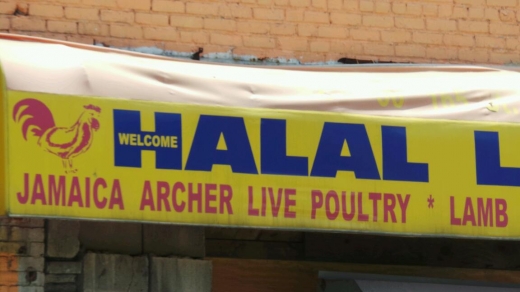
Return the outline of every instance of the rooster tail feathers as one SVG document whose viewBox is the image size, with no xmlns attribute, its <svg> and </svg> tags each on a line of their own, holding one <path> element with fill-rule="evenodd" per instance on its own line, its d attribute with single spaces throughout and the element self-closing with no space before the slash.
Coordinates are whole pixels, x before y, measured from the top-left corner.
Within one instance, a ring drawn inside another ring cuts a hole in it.
<svg viewBox="0 0 520 292">
<path fill-rule="evenodd" d="M 13 120 L 18 123 L 22 121 L 22 132 L 25 140 L 27 139 L 27 135 L 29 128 L 33 127 L 32 131 L 35 136 L 40 137 L 49 129 L 55 127 L 55 124 L 52 112 L 49 109 L 45 104 L 38 100 L 34 99 L 25 99 L 18 102 L 15 106 L 13 112 Z"/>
</svg>

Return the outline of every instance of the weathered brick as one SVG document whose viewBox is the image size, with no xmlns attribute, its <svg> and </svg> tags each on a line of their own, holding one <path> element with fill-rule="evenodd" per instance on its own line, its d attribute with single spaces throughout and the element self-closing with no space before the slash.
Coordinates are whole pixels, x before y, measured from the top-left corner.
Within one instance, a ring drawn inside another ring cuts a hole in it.
<svg viewBox="0 0 520 292">
<path fill-rule="evenodd" d="M 139 39 L 143 37 L 143 31 L 141 27 L 135 26 L 125 25 L 111 24 L 110 27 L 110 35 L 114 37 L 132 39 Z"/>
<path fill-rule="evenodd" d="M 151 0 L 130 0 L 132 1 L 126 0 L 117 0 L 117 6 L 121 8 L 131 10 L 129 9 L 144 10 L 150 10 L 151 4 Z"/>
<path fill-rule="evenodd" d="M 441 31 L 453 31 L 457 30 L 457 22 L 454 20 L 433 19 L 427 19 L 426 21 L 426 25 L 428 30 Z"/>
<path fill-rule="evenodd" d="M 411 39 L 411 33 L 407 31 L 381 31 L 381 38 L 383 42 L 388 43 L 400 43 L 409 42 Z"/>
<path fill-rule="evenodd" d="M 287 10 L 286 13 L 286 20 L 290 22 L 299 22 L 303 21 L 304 10 Z"/>
<path fill-rule="evenodd" d="M 492 23 L 490 25 L 490 30 L 491 34 L 496 35 L 518 35 L 520 31 L 519 30 L 519 26 L 516 24 L 493 23 Z"/>
<path fill-rule="evenodd" d="M 11 285 L 19 283 L 18 282 L 18 273 L 16 272 L 4 272 L 0 273 L 0 283 L 7 286 L 7 285 Z"/>
<path fill-rule="evenodd" d="M 327 6 L 329 11 L 334 10 L 341 10 L 343 6 L 343 1 L 341 0 L 328 0 L 327 2 Z"/>
<path fill-rule="evenodd" d="M 298 27 L 298 35 L 303 37 L 316 36 L 318 35 L 318 26 L 313 24 L 299 24 Z"/>
<path fill-rule="evenodd" d="M 176 28 L 172 27 L 145 27 L 143 32 L 144 34 L 144 38 L 146 39 L 164 41 L 178 41 L 179 39 L 179 33 Z"/>
<path fill-rule="evenodd" d="M 290 5 L 293 7 L 301 7 L 306 8 L 310 6 L 311 4 L 311 0 L 289 0 Z"/>
<path fill-rule="evenodd" d="M 332 24 L 353 25 L 357 25 L 361 24 L 362 20 L 361 16 L 362 15 L 337 12 L 332 12 L 330 15 L 330 19 Z"/>
<path fill-rule="evenodd" d="M 16 2 L 0 2 L 0 14 L 7 14 L 11 15 L 15 12 L 17 4 Z"/>
<path fill-rule="evenodd" d="M 81 0 L 81 3 L 84 4 L 89 7 L 112 8 L 116 8 L 117 7 L 117 3 L 116 0 Z"/>
<path fill-rule="evenodd" d="M 27 239 L 28 228 L 19 227 L 17 226 L 12 226 L 14 227 L 10 227 L 9 234 L 9 240 L 12 241 L 26 241 Z"/>
<path fill-rule="evenodd" d="M 395 21 L 395 25 L 397 28 L 414 29 L 424 29 L 425 27 L 425 23 L 423 19 L 422 18 L 402 17 L 395 17 L 394 20 Z"/>
<path fill-rule="evenodd" d="M 16 17 L 11 19 L 11 23 L 12 29 L 16 30 L 25 31 L 38 31 L 42 32 L 46 30 L 46 24 L 45 20 L 39 19 L 20 17 Z"/>
<path fill-rule="evenodd" d="M 311 41 L 310 44 L 310 51 L 313 52 L 329 52 L 330 50 L 330 43 L 325 41 Z"/>
<path fill-rule="evenodd" d="M 499 11 L 498 9 L 490 8 L 486 8 L 484 11 L 484 18 L 487 20 L 500 20 Z"/>
<path fill-rule="evenodd" d="M 324 10 L 328 9 L 327 8 L 327 0 L 312 0 L 312 6 L 319 9 Z"/>
<path fill-rule="evenodd" d="M 307 51 L 308 49 L 308 43 L 307 39 L 303 38 L 289 37 L 280 37 L 279 39 L 280 45 L 282 50 L 299 51 Z"/>
<path fill-rule="evenodd" d="M 514 7 L 518 5 L 518 1 L 516 0 L 487 0 L 486 4 L 489 6 L 496 6 L 505 7 L 503 6 L 510 7 Z"/>
<path fill-rule="evenodd" d="M 145 13 L 137 12 L 135 15 L 135 22 L 139 24 L 147 24 L 161 26 L 165 26 L 169 24 L 169 19 L 168 15 L 163 15 L 155 13 Z"/>
<path fill-rule="evenodd" d="M 444 4 L 438 6 L 438 15 L 440 18 L 444 18 L 451 17 L 453 13 L 453 5 L 444 5 Z"/>
<path fill-rule="evenodd" d="M 520 39 L 518 38 L 507 38 L 505 47 L 510 50 L 515 50 L 515 51 L 520 49 Z"/>
<path fill-rule="evenodd" d="M 479 47 L 489 48 L 494 49 L 498 49 L 505 48 L 506 44 L 506 40 L 503 38 L 488 36 L 476 36 L 476 46 Z"/>
<path fill-rule="evenodd" d="M 459 31 L 465 32 L 469 32 L 488 33 L 489 31 L 489 26 L 488 22 L 484 21 L 465 21 L 459 20 Z"/>
<path fill-rule="evenodd" d="M 475 5 L 485 5 L 486 1 L 487 0 L 454 0 L 454 3 L 457 4 L 462 4 Z"/>
<path fill-rule="evenodd" d="M 47 30 L 51 32 L 63 33 L 76 34 L 77 32 L 77 22 L 65 21 L 53 21 L 49 20 L 47 23 Z M 29 235 L 34 234 L 41 234 L 41 240 L 34 240 L 37 241 L 43 241 L 43 230 L 41 229 L 30 229 L 29 231 Z M 40 236 L 37 237 L 40 238 Z M 40 230 L 42 231 L 37 231 Z"/>
<path fill-rule="evenodd" d="M 44 251 L 45 247 L 44 243 L 34 242 L 33 242 L 29 244 L 29 250 L 28 254 L 33 257 L 40 257 L 44 255 Z"/>
<path fill-rule="evenodd" d="M 375 2 L 375 10 L 373 10 L 377 13 L 385 14 L 390 13 L 391 9 L 391 4 L 387 2 L 380 1 L 376 1 L 378 2 Z"/>
<path fill-rule="evenodd" d="M 380 32 L 376 30 L 356 29 L 352 29 L 350 32 L 352 39 L 359 40 L 366 40 L 375 41 L 380 40 Z"/>
<path fill-rule="evenodd" d="M 329 13 L 327 12 L 326 12 L 306 11 L 304 15 L 304 21 L 307 23 L 330 23 L 329 17 Z"/>
<path fill-rule="evenodd" d="M 296 25 L 288 23 L 277 23 L 275 24 L 271 24 L 270 29 L 270 33 L 273 35 L 295 35 L 296 33 Z"/>
<path fill-rule="evenodd" d="M 466 49 L 460 49 L 459 52 L 459 59 L 464 61 L 468 61 L 472 63 L 487 63 L 489 60 L 489 52 L 488 50 Z"/>
<path fill-rule="evenodd" d="M 228 34 L 212 33 L 210 36 L 210 42 L 213 44 L 219 45 L 236 46 L 242 46 L 242 38 L 239 36 Z"/>
<path fill-rule="evenodd" d="M 102 10 L 101 13 L 101 19 L 102 21 L 111 22 L 132 23 L 134 22 L 134 13 L 132 12 L 127 12 L 111 10 Z"/>
<path fill-rule="evenodd" d="M 484 8 L 480 7 L 470 7 L 468 13 L 468 17 L 471 19 L 483 19 L 484 17 Z"/>
<path fill-rule="evenodd" d="M 236 18 L 251 19 L 253 14 L 252 15 L 252 10 L 250 7 L 246 7 L 235 4 L 231 4 L 227 5 L 221 5 L 219 9 L 219 15 L 223 17 L 230 18 Z"/>
<path fill-rule="evenodd" d="M 395 50 L 393 45 L 381 44 L 364 44 L 364 53 L 372 56 L 391 56 L 395 55 Z"/>
<path fill-rule="evenodd" d="M 0 30 L 8 30 L 11 26 L 10 22 L 10 18 L 0 18 Z"/>
<path fill-rule="evenodd" d="M 361 0 L 359 3 L 359 10 L 363 12 L 370 12 L 374 11 L 375 7 L 375 5 L 374 1 Z"/>
<path fill-rule="evenodd" d="M 94 43 L 94 39 L 92 36 L 88 36 L 70 35 L 66 35 L 66 40 L 70 42 L 80 43 L 84 44 L 91 45 Z"/>
<path fill-rule="evenodd" d="M 406 3 L 400 2 L 396 2 L 392 3 L 392 12 L 396 14 L 405 14 L 406 12 Z"/>
<path fill-rule="evenodd" d="M 389 16 L 375 16 L 365 15 L 367 16 L 363 16 L 363 25 L 369 27 L 376 27 L 389 28 L 394 26 L 394 21 L 393 17 Z"/>
<path fill-rule="evenodd" d="M 359 2 L 358 0 L 344 0 L 343 6 L 343 10 L 346 11 L 354 11 L 358 12 L 360 11 Z"/>
<path fill-rule="evenodd" d="M 334 53 L 346 54 L 347 53 L 356 55 L 360 55 L 363 54 L 363 45 L 359 43 L 355 43 L 347 41 L 332 41 L 330 42 L 331 46 L 330 51 Z"/>
<path fill-rule="evenodd" d="M 65 7 L 65 17 L 69 19 L 84 20 L 98 20 L 99 18 L 99 11 L 98 9 L 90 8 L 83 8 L 69 7 Z"/>
<path fill-rule="evenodd" d="M 154 0 L 152 3 L 152 11 L 163 12 L 184 13 L 185 11 L 185 3 L 182 1 L 159 0 L 158 0 Z"/>
<path fill-rule="evenodd" d="M 499 16 L 501 21 L 504 22 L 515 22 L 516 20 L 516 12 L 510 9 L 503 9 L 499 11 Z"/>
<path fill-rule="evenodd" d="M 9 237 L 9 227 L 5 226 L 0 226 L 0 241 L 7 241 Z M 4 19 L 0 19 L 0 23 L 0 27 L 2 27 L 2 20 Z M 8 20 L 9 22 L 9 19 L 5 19 Z"/>
<path fill-rule="evenodd" d="M 462 35 L 445 35 L 444 38 L 444 44 L 448 45 L 449 46 L 456 46 L 471 47 L 475 45 L 475 40 L 472 36 Z"/>
<path fill-rule="evenodd" d="M 289 0 L 274 0 L 275 6 L 289 6 Z M 256 49 L 252 49 L 249 48 L 245 50 L 252 51 L 250 50 L 254 50 Z M 332 0 L 335 1 L 340 1 L 338 0 Z M 236 0 L 231 0 L 234 1 Z"/>
<path fill-rule="evenodd" d="M 426 49 L 426 57 L 431 59 L 440 60 L 456 60 L 458 57 L 458 53 L 457 49 L 449 48 L 444 48 L 432 47 Z"/>
<path fill-rule="evenodd" d="M 221 19 L 217 19 L 207 18 L 205 19 L 204 20 L 204 28 L 207 29 L 215 30 L 232 31 L 236 31 L 236 22 L 233 20 Z"/>
<path fill-rule="evenodd" d="M 59 18 L 63 17 L 64 13 L 64 10 L 62 6 L 54 5 L 49 5 L 34 3 L 35 4 L 30 4 L 29 9 L 29 14 L 35 16 L 40 16 L 54 18 Z M 1 2 L 0 4 L 0 11 L 1 9 Z"/>
<path fill-rule="evenodd" d="M 346 28 L 339 26 L 340 27 L 320 26 L 318 30 L 318 36 L 324 38 L 337 38 L 342 39 L 347 37 L 348 35 L 348 31 Z"/>
<path fill-rule="evenodd" d="M 22 254 L 26 254 L 27 250 L 27 248 L 26 243 L 18 242 L 0 242 L 0 255 L 5 255 Z"/>
<path fill-rule="evenodd" d="M 275 0 L 257 0 L 257 4 L 261 6 L 272 6 L 272 5 L 274 1 Z"/>
<path fill-rule="evenodd" d="M 428 16 L 437 16 L 438 12 L 438 6 L 434 4 L 432 4 L 426 3 L 428 4 L 422 4 L 422 11 L 423 15 Z"/>
<path fill-rule="evenodd" d="M 520 62 L 520 54 L 516 53 L 506 53 L 494 52 L 490 52 L 490 62 L 496 64 L 512 64 L 510 63 L 516 64 Z"/>
<path fill-rule="evenodd" d="M 284 10 L 280 9 L 274 9 L 260 8 L 256 8 L 253 10 L 253 14 L 255 19 L 266 20 L 283 20 L 284 18 Z"/>
<path fill-rule="evenodd" d="M 417 3 L 409 2 L 406 5 L 406 14 L 411 15 L 422 15 L 422 7 L 421 3 Z"/>
<path fill-rule="evenodd" d="M 464 6 L 456 6 L 454 7 L 453 8 L 453 12 L 451 16 L 454 19 L 467 19 L 468 17 L 468 7 Z"/>
<path fill-rule="evenodd" d="M 81 22 L 79 23 L 78 24 L 78 33 L 82 35 L 107 36 L 109 35 L 109 26 L 110 25 L 91 22 Z"/>
<path fill-rule="evenodd" d="M 418 32 L 414 32 L 413 35 L 413 41 L 414 43 L 425 44 L 435 44 L 439 45 L 443 43 L 443 34 L 430 33 Z"/>
<path fill-rule="evenodd" d="M 48 30 L 51 31 L 51 26 L 57 30 L 54 32 L 69 33 L 77 33 L 77 28 L 78 26 L 76 22 L 60 21 L 50 21 L 46 24 L 48 25 Z M 41 228 L 29 228 L 27 231 L 27 240 L 34 242 L 43 242 L 45 239 L 45 229 Z M 58 28 L 58 26 L 62 26 L 64 28 Z"/>
<path fill-rule="evenodd" d="M 248 47 L 269 48 L 274 48 L 276 45 L 275 39 L 273 38 L 261 36 L 244 36 L 243 41 L 245 46 Z"/>
<path fill-rule="evenodd" d="M 13 258 L 15 257 L 0 256 L 0 272 L 5 272 L 10 270 L 12 271 L 16 271 L 17 267 L 17 259 Z M 16 269 L 12 269 L 13 264 L 12 264 L 13 262 L 16 263 Z"/>
<path fill-rule="evenodd" d="M 426 49 L 424 46 L 418 45 L 397 45 L 395 48 L 395 52 L 396 56 L 409 57 L 425 57 L 426 55 Z"/>
<path fill-rule="evenodd" d="M 18 260 L 18 266 L 17 271 L 25 271 L 31 268 L 32 269 L 37 270 L 35 271 L 43 272 L 45 259 L 42 257 L 19 257 Z"/>
<path fill-rule="evenodd" d="M 237 31 L 243 33 L 244 33 L 267 34 L 268 33 L 270 29 L 270 25 L 268 23 L 262 22 L 249 21 L 247 22 L 238 22 L 237 25 Z"/>
<path fill-rule="evenodd" d="M 180 38 L 181 42 L 190 43 L 202 44 L 206 44 L 209 43 L 209 34 L 205 32 L 199 31 L 181 31 L 180 34 Z"/>
<path fill-rule="evenodd" d="M 203 18 L 199 17 L 189 16 L 172 15 L 171 17 L 170 15 L 170 25 L 173 27 L 198 28 L 203 28 L 204 24 Z"/>
<path fill-rule="evenodd" d="M 213 15 L 215 16 L 219 14 L 219 4 L 213 3 L 202 3 L 188 2 L 186 5 L 186 11 L 188 14 L 209 15 Z"/>
</svg>

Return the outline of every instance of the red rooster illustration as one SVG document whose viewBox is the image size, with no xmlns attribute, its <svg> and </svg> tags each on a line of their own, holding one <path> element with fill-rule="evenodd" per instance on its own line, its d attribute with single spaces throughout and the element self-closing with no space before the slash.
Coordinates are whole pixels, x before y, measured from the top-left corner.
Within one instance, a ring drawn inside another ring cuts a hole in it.
<svg viewBox="0 0 520 292">
<path fill-rule="evenodd" d="M 42 102 L 36 99 L 25 99 L 18 102 L 15 106 L 13 112 L 13 118 L 15 122 L 22 123 L 22 131 L 24 139 L 27 140 L 27 135 L 30 129 L 31 129 L 34 136 L 38 137 L 38 145 L 46 151 L 56 155 L 61 158 L 66 173 L 74 173 L 78 170 L 73 166 L 73 158 L 86 152 L 91 146 L 93 142 L 93 132 L 98 130 L 100 126 L 99 117 L 101 110 L 98 106 L 90 105 L 84 106 L 84 111 L 75 123 L 70 127 L 57 127 L 55 123 L 53 115 L 49 108 Z"/>
</svg>

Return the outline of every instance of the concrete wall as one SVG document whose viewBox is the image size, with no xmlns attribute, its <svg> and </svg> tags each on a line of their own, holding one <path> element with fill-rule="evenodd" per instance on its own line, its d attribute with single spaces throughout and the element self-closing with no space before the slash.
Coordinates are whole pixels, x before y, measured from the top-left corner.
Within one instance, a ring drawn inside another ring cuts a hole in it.
<svg viewBox="0 0 520 292">
<path fill-rule="evenodd" d="M 520 63 L 520 29 L 518 25 L 520 4 L 518 0 L 278 0 L 230 0 L 222 1 L 200 0 L 37 0 L 0 0 L 0 31 L 47 37 L 91 44 L 119 47 L 153 47 L 175 52 L 194 52 L 202 46 L 205 55 L 222 52 L 231 52 L 235 57 L 252 55 L 258 58 L 291 58 L 301 62 L 321 62 L 349 58 L 404 62 L 494 63 L 495 64 Z"/>
<path fill-rule="evenodd" d="M 60 220 L 47 220 L 46 232 L 47 240 L 46 248 L 45 291 L 118 292 L 179 291 L 211 291 L 212 265 L 210 261 L 203 260 L 205 249 L 204 228 L 146 224 Z"/>
<path fill-rule="evenodd" d="M 44 265 L 44 220 L 28 219 L 0 219 L 0 291 L 5 291 L 14 292 L 18 291 L 23 292 L 43 292 L 43 286 L 45 282 Z"/>
</svg>

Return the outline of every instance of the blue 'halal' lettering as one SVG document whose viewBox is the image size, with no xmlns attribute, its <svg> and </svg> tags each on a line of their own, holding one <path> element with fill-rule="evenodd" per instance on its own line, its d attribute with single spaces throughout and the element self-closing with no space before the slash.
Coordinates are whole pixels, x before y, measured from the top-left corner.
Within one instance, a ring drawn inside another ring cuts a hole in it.
<svg viewBox="0 0 520 292">
<path fill-rule="evenodd" d="M 260 118 L 260 170 L 257 166 L 243 117 L 200 115 L 184 170 L 211 172 L 214 165 L 229 165 L 233 173 L 256 174 L 260 173 L 274 175 L 326 177 L 335 178 L 339 172 L 353 172 L 356 178 L 360 179 L 423 182 L 429 182 L 428 163 L 408 162 L 406 127 L 381 126 L 382 154 L 382 171 L 378 168 L 365 124 L 339 123 L 325 122 L 312 166 L 309 163 L 309 158 L 304 156 L 292 156 L 287 153 L 287 120 Z M 156 151 L 156 169 L 183 169 L 182 160 L 181 114 L 155 113 L 155 132 L 141 132 L 140 111 L 114 110 L 115 165 L 125 167 L 141 167 L 141 151 L 146 150 Z M 496 183 L 496 173 L 506 177 L 519 177 L 520 169 L 501 168 L 495 156 L 480 158 L 479 171 L 479 184 Z M 476 133 L 476 142 L 482 140 L 477 148 L 477 157 L 483 156 L 483 152 L 496 151 L 498 143 L 493 137 L 483 136 Z M 343 144 L 347 144 L 350 155 L 342 155 Z M 222 139 L 226 147 L 218 144 Z"/>
<path fill-rule="evenodd" d="M 254 158 L 252 152 L 243 118 L 239 117 L 212 116 L 208 115 L 201 115 L 199 121 L 185 169 L 199 171 L 211 171 L 214 164 L 226 165 L 230 165 L 233 172 L 240 173 L 257 174 L 257 170 Z M 217 149 L 218 143 L 222 135 L 228 149 Z"/>
<path fill-rule="evenodd" d="M 154 151 L 156 159 L 156 169 L 182 169 L 182 141 L 181 114 L 155 112 L 155 132 L 149 132 L 141 131 L 140 112 L 128 110 L 113 110 L 114 122 L 115 166 L 126 167 L 134 167 L 141 168 L 142 158 L 141 153 L 145 150 Z"/>
</svg>

